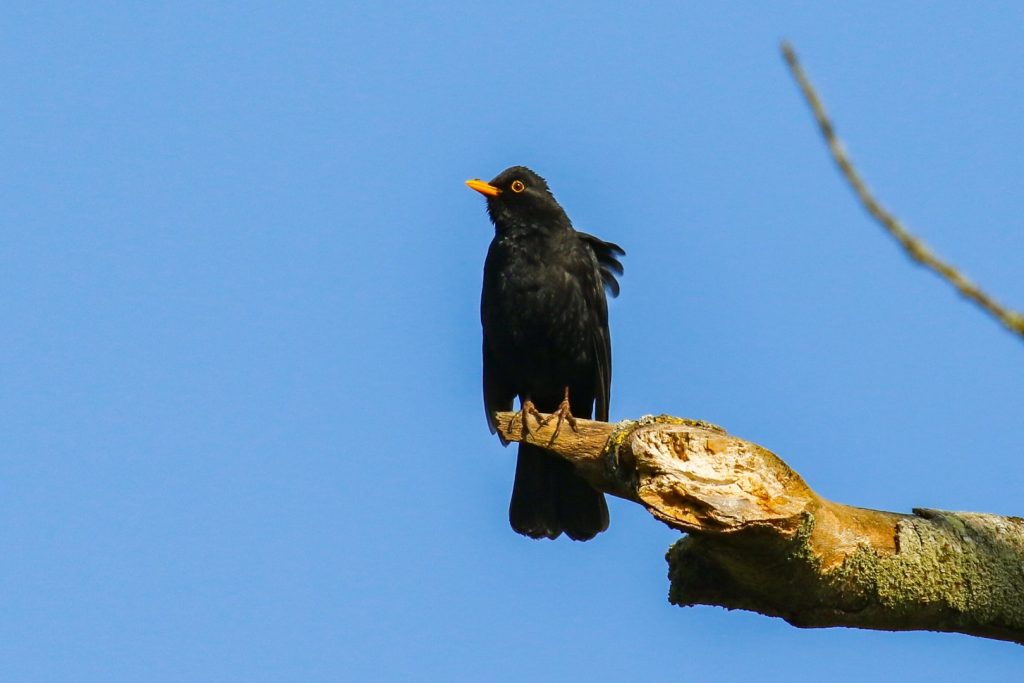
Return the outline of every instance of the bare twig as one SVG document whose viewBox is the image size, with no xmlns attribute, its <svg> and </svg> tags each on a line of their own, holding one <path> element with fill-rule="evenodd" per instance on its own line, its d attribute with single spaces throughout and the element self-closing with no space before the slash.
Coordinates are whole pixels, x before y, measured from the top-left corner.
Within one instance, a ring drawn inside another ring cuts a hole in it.
<svg viewBox="0 0 1024 683">
<path fill-rule="evenodd" d="M 782 46 L 782 53 L 789 67 L 813 113 L 834 160 L 861 203 L 871 216 L 898 241 L 912 259 L 932 270 L 948 281 L 965 297 L 973 301 L 1010 330 L 1024 337 L 1024 314 L 1005 308 L 951 265 L 938 257 L 918 238 L 909 232 L 898 219 L 885 209 L 871 193 L 846 154 L 843 144 L 836 135 L 834 128 L 815 89 L 804 72 L 792 47 L 787 41 Z"/>
</svg>

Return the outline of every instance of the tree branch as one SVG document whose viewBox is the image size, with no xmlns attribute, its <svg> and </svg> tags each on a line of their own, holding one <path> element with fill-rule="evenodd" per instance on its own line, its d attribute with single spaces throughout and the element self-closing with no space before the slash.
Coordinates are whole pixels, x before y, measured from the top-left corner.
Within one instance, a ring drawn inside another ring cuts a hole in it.
<svg viewBox="0 0 1024 683">
<path fill-rule="evenodd" d="M 556 443 L 550 443 L 555 423 L 531 430 L 524 440 L 547 448 L 570 461 L 595 488 L 642 505 L 656 518 L 690 535 L 674 544 L 668 553 L 671 602 L 681 606 L 701 604 L 743 609 L 779 617 L 799 627 L 845 626 L 874 629 L 946 631 L 1024 643 L 1024 520 L 1016 517 L 919 509 L 910 515 L 864 509 L 828 501 L 814 492 L 797 473 L 771 452 L 705 422 L 662 416 L 611 424 L 578 419 L 579 432 L 563 427 Z M 509 441 L 523 440 L 518 424 L 510 431 L 513 413 L 497 413 L 499 432 Z"/>
<path fill-rule="evenodd" d="M 896 217 L 884 208 L 872 194 L 846 154 L 844 146 L 837 136 L 818 94 L 803 70 L 793 49 L 789 43 L 783 42 L 781 49 L 786 62 L 813 114 L 835 162 L 846 180 L 867 212 L 891 235 L 897 240 L 910 258 L 930 269 L 949 282 L 965 297 L 975 303 L 994 317 L 1009 330 L 1024 337 L 1024 314 L 1004 307 L 962 274 L 953 265 L 942 260 L 931 251 L 924 242 L 909 232 Z"/>
</svg>

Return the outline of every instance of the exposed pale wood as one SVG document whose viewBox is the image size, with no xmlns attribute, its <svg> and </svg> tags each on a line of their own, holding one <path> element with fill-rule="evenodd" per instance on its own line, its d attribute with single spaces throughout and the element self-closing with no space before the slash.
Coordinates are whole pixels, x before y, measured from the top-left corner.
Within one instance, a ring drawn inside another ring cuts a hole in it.
<svg viewBox="0 0 1024 683">
<path fill-rule="evenodd" d="M 801 627 L 846 626 L 888 630 L 937 629 L 1024 643 L 1024 520 L 985 514 L 916 510 L 910 515 L 854 507 L 826 500 L 814 492 L 797 473 L 771 452 L 706 422 L 663 416 L 611 424 L 578 419 L 578 432 L 564 425 L 553 444 L 554 421 L 540 428 L 532 418 L 525 438 L 513 413 L 498 413 L 499 430 L 508 441 L 524 440 L 543 446 L 571 461 L 596 488 L 643 505 L 655 518 L 690 535 L 669 549 L 671 600 L 681 606 L 703 604 L 745 609 L 783 618 Z"/>
</svg>

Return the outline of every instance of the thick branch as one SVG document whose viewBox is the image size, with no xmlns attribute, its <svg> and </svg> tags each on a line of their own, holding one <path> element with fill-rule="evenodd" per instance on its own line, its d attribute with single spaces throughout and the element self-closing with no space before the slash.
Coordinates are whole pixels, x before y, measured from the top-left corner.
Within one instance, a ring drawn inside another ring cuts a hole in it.
<svg viewBox="0 0 1024 683">
<path fill-rule="evenodd" d="M 818 94 L 803 70 L 793 49 L 787 42 L 782 44 L 783 55 L 806 100 L 811 108 L 822 135 L 837 166 L 867 212 L 894 238 L 898 241 L 909 257 L 936 273 L 950 283 L 966 298 L 976 303 L 1011 331 L 1024 337 L 1024 314 L 1004 307 L 973 282 L 966 277 L 954 266 L 935 255 L 922 240 L 909 232 L 872 194 L 846 154 L 844 146 L 838 137 Z"/>
<path fill-rule="evenodd" d="M 612 424 L 580 420 L 578 433 L 563 427 L 557 442 L 549 444 L 555 423 L 531 431 L 525 439 L 569 459 L 595 488 L 641 504 L 657 519 L 688 534 L 668 551 L 671 602 L 683 606 L 702 604 L 744 609 L 782 618 L 800 627 L 846 626 L 887 630 L 928 630 L 956 632 L 1024 643 L 1024 519 L 920 509 L 910 515 L 864 509 L 828 501 L 814 492 L 802 478 L 772 452 L 705 422 L 663 416 Z M 509 430 L 513 413 L 498 413 L 499 430 L 507 440 L 521 440 L 520 430 Z"/>
</svg>

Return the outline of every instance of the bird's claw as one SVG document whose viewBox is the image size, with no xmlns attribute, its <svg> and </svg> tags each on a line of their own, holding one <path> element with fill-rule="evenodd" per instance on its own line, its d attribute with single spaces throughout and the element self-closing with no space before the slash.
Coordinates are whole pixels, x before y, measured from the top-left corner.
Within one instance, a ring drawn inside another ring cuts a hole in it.
<svg viewBox="0 0 1024 683">
<path fill-rule="evenodd" d="M 551 414 L 540 423 L 540 426 L 545 426 L 553 419 L 557 417 L 556 427 L 549 441 L 549 445 L 553 444 L 559 435 L 563 422 L 568 422 L 573 432 L 579 433 L 576 418 L 572 415 L 569 400 L 569 395 L 568 388 L 565 389 L 565 395 L 556 412 Z"/>
<path fill-rule="evenodd" d="M 514 430 L 515 424 L 517 420 L 521 422 L 521 431 L 520 436 L 522 440 L 525 440 L 530 430 L 528 423 L 528 417 L 532 415 L 540 427 L 547 423 L 542 420 L 542 415 L 535 406 L 532 401 L 527 400 L 521 403 L 521 409 L 513 417 L 508 428 L 510 433 Z"/>
</svg>

